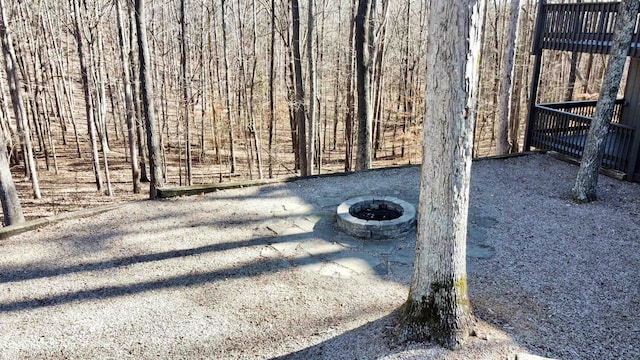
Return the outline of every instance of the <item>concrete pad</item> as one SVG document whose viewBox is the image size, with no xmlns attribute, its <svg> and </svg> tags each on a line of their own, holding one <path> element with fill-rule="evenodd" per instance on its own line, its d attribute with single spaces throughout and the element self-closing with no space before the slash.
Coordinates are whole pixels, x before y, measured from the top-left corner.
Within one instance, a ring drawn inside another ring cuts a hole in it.
<svg viewBox="0 0 640 360">
<path fill-rule="evenodd" d="M 401 280 L 401 282 L 405 282 L 408 283 L 411 279 L 413 272 L 413 265 L 397 264 L 395 264 L 391 263 L 389 267 L 390 267 L 390 271 L 392 275 L 396 278 Z"/>
<path fill-rule="evenodd" d="M 321 217 L 316 215 L 311 215 L 313 216 L 306 216 L 301 218 L 297 218 L 293 220 L 293 224 L 303 230 L 307 232 L 313 232 L 317 223 L 321 220 Z"/>
<path fill-rule="evenodd" d="M 415 248 L 411 247 L 406 248 L 402 248 L 394 253 L 389 257 L 389 261 L 402 264 L 409 265 L 413 265 L 415 258 Z"/>
<path fill-rule="evenodd" d="M 301 234 L 309 233 L 309 231 L 305 230 L 298 226 L 296 226 L 290 222 L 281 220 L 282 221 L 275 221 L 267 225 L 267 228 L 273 232 L 278 236 L 285 236 Z M 277 241 L 277 237 L 274 237 L 274 241 Z"/>
<path fill-rule="evenodd" d="M 352 256 L 345 256 L 345 254 L 341 254 L 338 256 L 333 256 L 328 259 L 332 262 L 350 269 L 359 274 L 368 274 L 373 275 L 377 274 L 374 268 L 384 262 L 377 256 L 373 256 L 367 253 L 363 252 L 353 252 L 348 255 Z"/>
<path fill-rule="evenodd" d="M 345 251 L 345 247 L 338 244 L 320 239 L 309 239 L 311 240 L 304 241 L 300 243 L 301 248 L 308 253 L 314 256 L 318 256 L 329 255 L 337 253 L 343 251 Z"/>
<path fill-rule="evenodd" d="M 301 257 L 307 254 L 302 250 L 301 246 L 302 242 L 300 241 L 289 241 L 287 242 L 275 242 L 270 245 L 281 254 L 281 256 L 288 258 L 292 258 Z"/>
<path fill-rule="evenodd" d="M 350 269 L 340 265 L 333 263 L 329 262 L 324 264 L 319 272 L 320 275 L 332 277 L 343 278 L 349 278 L 359 274 L 358 273 Z"/>
<path fill-rule="evenodd" d="M 370 253 L 375 254 L 389 255 L 393 253 L 399 246 L 398 241 L 364 241 L 362 249 Z"/>
</svg>

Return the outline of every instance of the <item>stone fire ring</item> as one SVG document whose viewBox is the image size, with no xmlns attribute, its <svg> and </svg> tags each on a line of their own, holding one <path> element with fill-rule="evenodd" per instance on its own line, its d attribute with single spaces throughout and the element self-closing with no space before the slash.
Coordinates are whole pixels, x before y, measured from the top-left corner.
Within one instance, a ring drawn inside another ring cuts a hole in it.
<svg viewBox="0 0 640 360">
<path fill-rule="evenodd" d="M 396 238 L 412 230 L 414 227 L 416 215 L 416 211 L 413 205 L 405 201 L 393 197 L 383 196 L 360 196 L 348 200 L 340 204 L 337 209 L 336 224 L 337 228 L 347 234 L 356 237 L 377 240 L 384 240 Z M 355 217 L 350 213 L 350 209 L 354 206 L 369 206 L 375 203 L 381 203 L 394 209 L 401 212 L 401 216 L 395 219 L 389 220 L 366 220 Z"/>
</svg>

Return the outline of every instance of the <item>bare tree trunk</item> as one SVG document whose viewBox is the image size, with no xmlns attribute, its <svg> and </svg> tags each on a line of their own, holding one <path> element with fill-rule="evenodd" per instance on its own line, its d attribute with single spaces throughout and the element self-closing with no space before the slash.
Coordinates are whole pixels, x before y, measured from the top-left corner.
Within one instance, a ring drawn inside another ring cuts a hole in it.
<svg viewBox="0 0 640 360">
<path fill-rule="evenodd" d="M 224 69 L 226 101 L 226 112 L 229 129 L 228 133 L 229 135 L 230 157 L 231 168 L 230 169 L 231 173 L 236 173 L 236 153 L 235 155 L 234 129 L 235 123 L 233 117 L 233 112 L 231 102 L 231 98 L 229 74 L 228 45 L 227 37 L 226 10 L 226 0 L 221 0 L 223 43 Z"/>
<path fill-rule="evenodd" d="M 597 199 L 596 192 L 599 172 L 603 158 L 605 141 L 613 114 L 616 99 L 635 25 L 639 6 L 639 0 L 622 0 L 619 6 L 615 26 L 613 39 L 609 54 L 609 58 L 594 116 L 592 120 L 583 153 L 581 163 L 572 192 L 573 199 L 579 203 L 591 202 Z"/>
<path fill-rule="evenodd" d="M 118 34 L 120 49 L 120 55 L 122 62 L 123 83 L 126 109 L 126 121 L 128 137 L 128 149 L 130 154 L 132 175 L 133 191 L 136 194 L 140 193 L 140 173 L 135 142 L 135 112 L 131 87 L 129 51 L 124 30 L 124 23 L 121 6 L 121 0 L 116 0 L 116 12 L 118 24 Z"/>
<path fill-rule="evenodd" d="M 256 0 L 252 0 L 252 31 L 253 41 L 252 39 L 253 48 L 251 74 L 249 90 L 249 96 L 250 126 L 250 132 L 252 137 L 254 148 L 256 152 L 256 160 L 259 179 L 264 179 L 261 141 L 262 121 L 256 122 L 255 92 L 256 86 L 256 75 L 258 63 L 258 52 L 257 47 L 258 41 L 257 18 Z M 257 122 L 259 126 L 255 126 Z"/>
<path fill-rule="evenodd" d="M 338 52 L 336 62 L 335 71 L 336 75 L 335 75 L 334 98 L 333 129 L 332 143 L 331 150 L 336 150 L 337 146 L 337 138 L 339 119 L 339 112 L 340 108 L 339 103 L 337 100 L 340 94 L 340 90 L 341 70 L 341 52 Z M 338 3 L 338 23 L 340 24 L 342 21 L 342 7 L 340 3 Z M 342 27 L 339 26 L 337 32 L 338 30 L 338 38 L 341 38 L 341 31 Z"/>
<path fill-rule="evenodd" d="M 16 122 L 21 125 L 19 128 L 21 139 L 26 151 L 24 155 L 26 164 L 29 171 L 33 189 L 33 194 L 36 199 L 40 199 L 41 195 L 38 178 L 36 165 L 31 142 L 28 120 L 22 97 L 22 85 L 18 76 L 17 61 L 11 36 L 8 27 L 8 20 L 4 0 L 0 0 L 0 35 L 5 62 L 5 69 L 9 85 Z"/>
<path fill-rule="evenodd" d="M 97 78 L 95 82 L 98 90 L 98 95 L 96 100 L 97 104 L 97 119 L 99 119 L 98 123 L 101 129 L 99 133 L 103 160 L 103 165 L 105 173 L 105 177 L 107 184 L 107 196 L 114 196 L 110 175 L 108 161 L 108 153 L 110 152 L 106 117 L 106 99 L 104 74 L 103 63 L 104 52 L 101 31 L 99 27 L 97 30 L 97 40 L 95 46 L 95 52 L 98 52 L 95 56 L 96 60 L 97 73 L 95 75 Z"/>
<path fill-rule="evenodd" d="M 75 34 L 81 71 L 81 75 L 84 93 L 86 115 L 92 151 L 94 175 L 96 180 L 96 185 L 99 192 L 103 192 L 103 182 L 101 174 L 98 150 L 94 117 L 93 102 L 90 86 L 89 72 L 85 50 L 84 42 L 83 23 L 78 0 L 73 0 L 75 29 Z"/>
<path fill-rule="evenodd" d="M 190 108 L 190 98 L 189 93 L 190 85 L 187 81 L 188 75 L 188 47 L 186 35 L 187 30 L 185 4 L 186 0 L 181 0 L 180 3 L 181 27 L 180 39 L 181 45 L 181 77 L 183 101 L 183 113 L 185 124 L 185 145 L 186 177 L 186 184 L 189 186 L 193 184 L 191 148 L 190 123 L 190 116 L 189 112 Z"/>
<path fill-rule="evenodd" d="M 383 116 L 384 94 L 383 90 L 384 78 L 384 72 L 383 70 L 385 54 L 386 30 L 386 26 L 389 7 L 389 0 L 383 0 L 383 18 L 380 30 L 378 49 L 376 52 L 373 82 L 374 89 L 373 104 L 374 133 L 373 142 L 373 155 L 374 159 L 377 159 L 379 150 L 381 149 L 381 145 L 384 129 L 382 122 Z"/>
<path fill-rule="evenodd" d="M 587 66 L 585 80 L 582 91 L 585 95 L 589 93 L 589 85 L 591 82 L 591 77 L 593 66 L 594 54 L 591 53 L 587 55 Z"/>
<path fill-rule="evenodd" d="M 501 78 L 498 109 L 498 123 L 496 149 L 497 155 L 504 155 L 509 153 L 510 149 L 508 129 L 509 129 L 509 118 L 512 96 L 514 89 L 512 80 L 514 72 L 515 54 L 515 50 L 517 42 L 518 26 L 518 22 L 520 10 L 520 0 L 511 0 L 510 4 L 508 26 L 506 34 L 503 62 L 501 70 Z"/>
<path fill-rule="evenodd" d="M 570 64 L 569 77 L 566 92 L 564 97 L 565 101 L 572 101 L 575 88 L 576 79 L 578 68 L 579 56 L 580 52 L 574 51 L 571 56 Z"/>
<path fill-rule="evenodd" d="M 149 182 L 149 176 L 147 172 L 147 152 L 145 149 L 145 126 L 141 101 L 140 90 L 140 83 L 141 83 L 139 67 L 136 60 L 137 56 L 134 56 L 134 50 L 137 46 L 137 42 L 135 10 L 132 6 L 136 5 L 129 1 L 130 43 L 130 53 L 129 57 L 130 61 L 132 82 L 132 96 L 134 103 L 135 116 L 136 144 L 139 156 L 140 182 Z"/>
<path fill-rule="evenodd" d="M 575 85 L 578 66 L 580 52 L 574 51 L 571 55 L 569 76 L 568 83 L 564 97 L 565 101 L 570 101 L 573 99 L 573 95 L 575 90 Z M 577 0 L 577 3 L 582 3 L 582 0 Z M 577 21 L 575 23 L 577 27 L 580 22 Z M 579 30 L 578 28 L 574 30 Z"/>
<path fill-rule="evenodd" d="M 150 187 L 149 198 L 157 198 L 157 189 L 161 187 L 163 183 L 162 172 L 162 166 L 158 131 L 155 117 L 151 75 L 149 50 L 147 43 L 146 16 L 144 0 L 135 0 L 136 10 L 136 20 L 141 86 L 142 103 L 147 133 L 147 143 L 149 155 L 150 181 Z"/>
<path fill-rule="evenodd" d="M 451 1 L 431 1 L 428 6 L 427 77 L 425 92 L 425 113 L 423 131 L 423 157 L 421 177 L 416 257 L 409 295 L 403 310 L 403 325 L 401 338 L 423 340 L 432 339 L 449 348 L 455 348 L 463 344 L 470 332 L 473 318 L 467 287 L 466 264 L 466 240 L 475 101 L 477 94 L 477 78 L 476 69 L 482 16 L 477 16 L 480 8 L 474 0 L 455 0 Z"/>
<path fill-rule="evenodd" d="M 354 89 L 353 72 L 355 60 L 354 54 L 355 52 L 355 39 L 354 35 L 355 29 L 355 17 L 357 0 L 353 0 L 352 3 L 351 8 L 349 42 L 349 52 L 347 74 L 346 84 L 347 86 L 347 97 L 346 101 L 347 105 L 347 110 L 345 118 L 345 171 L 352 171 L 354 137 L 353 130 L 355 110 L 354 105 L 355 100 Z"/>
<path fill-rule="evenodd" d="M 295 89 L 295 99 L 294 110 L 295 120 L 297 127 L 298 134 L 297 138 L 298 142 L 299 166 L 302 177 L 309 175 L 308 168 L 306 129 L 306 119 L 305 98 L 303 82 L 300 49 L 300 20 L 298 0 L 291 0 L 291 6 L 293 30 L 292 44 L 294 69 Z"/>
<path fill-rule="evenodd" d="M 273 147 L 274 141 L 276 124 L 275 119 L 275 91 L 274 87 L 275 71 L 275 39 L 276 27 L 275 4 L 275 0 L 271 0 L 271 25 L 270 42 L 269 65 L 269 124 L 268 133 L 269 131 L 268 140 L 268 174 L 269 178 L 273 178 L 274 175 L 273 170 L 273 159 L 274 151 Z"/>
<path fill-rule="evenodd" d="M 317 88 L 317 83 L 316 62 L 314 58 L 313 40 L 314 34 L 314 27 L 313 0 L 308 0 L 307 42 L 306 40 L 309 80 L 309 121 L 307 161 L 307 172 L 309 175 L 313 175 L 315 160 L 315 156 L 317 121 L 317 108 L 316 104 Z"/>
<path fill-rule="evenodd" d="M 369 0 L 359 0 L 358 9 L 355 21 L 355 39 L 357 87 L 358 119 L 358 142 L 356 164 L 356 170 L 361 170 L 370 169 L 372 158 L 371 154 L 372 144 L 372 118 L 370 73 L 369 69 L 370 65 L 371 56 L 369 48 L 370 44 L 368 40 L 369 36 L 369 26 L 368 22 L 370 17 L 369 10 L 371 4 Z"/>
<path fill-rule="evenodd" d="M 400 95 L 402 100 L 403 113 L 401 118 L 402 122 L 401 156 L 403 159 L 405 156 L 405 152 L 407 136 L 410 120 L 413 115 L 412 106 L 411 102 L 414 101 L 409 97 L 410 89 L 410 83 L 409 79 L 410 67 L 409 63 L 411 54 L 410 51 L 411 27 L 410 23 L 411 15 L 411 2 L 407 2 L 406 5 L 407 6 L 405 16 L 405 34 L 402 75 L 402 87 Z"/>
</svg>

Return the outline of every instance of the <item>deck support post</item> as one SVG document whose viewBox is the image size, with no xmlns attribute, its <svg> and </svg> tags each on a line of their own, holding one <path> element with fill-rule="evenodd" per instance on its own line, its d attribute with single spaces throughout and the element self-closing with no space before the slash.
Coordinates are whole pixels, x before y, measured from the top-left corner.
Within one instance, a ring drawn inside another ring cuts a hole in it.
<svg viewBox="0 0 640 360">
<path fill-rule="evenodd" d="M 546 0 L 541 0 L 538 6 L 537 22 L 535 29 L 534 40 L 531 52 L 535 57 L 531 83 L 531 90 L 528 107 L 528 112 L 523 150 L 526 151 L 530 151 L 530 143 L 531 131 L 535 117 L 535 107 L 537 99 L 537 95 L 541 68 L 542 58 L 541 36 L 544 30 L 545 20 L 545 15 Z"/>
</svg>

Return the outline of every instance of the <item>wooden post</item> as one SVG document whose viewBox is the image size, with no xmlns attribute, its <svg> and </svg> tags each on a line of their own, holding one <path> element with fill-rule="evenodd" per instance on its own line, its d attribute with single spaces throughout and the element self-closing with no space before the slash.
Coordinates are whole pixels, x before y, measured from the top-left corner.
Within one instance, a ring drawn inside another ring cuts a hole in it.
<svg viewBox="0 0 640 360">
<path fill-rule="evenodd" d="M 528 113 L 523 150 L 524 151 L 530 151 L 531 132 L 535 115 L 535 107 L 537 99 L 537 94 L 539 82 L 542 59 L 542 52 L 541 39 L 544 29 L 546 14 L 546 0 L 541 0 L 538 6 L 538 10 L 534 40 L 532 48 L 532 53 L 535 57 L 532 75 L 531 86 L 531 90 L 528 108 Z"/>
</svg>

